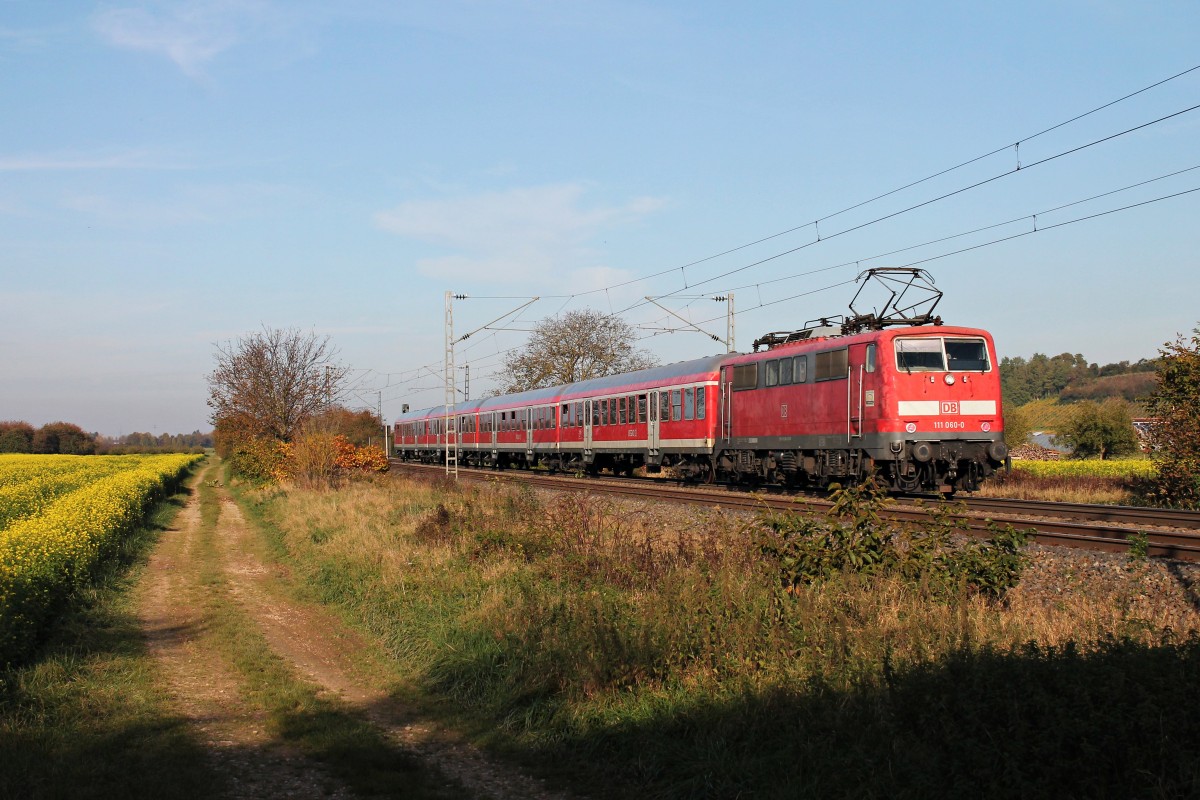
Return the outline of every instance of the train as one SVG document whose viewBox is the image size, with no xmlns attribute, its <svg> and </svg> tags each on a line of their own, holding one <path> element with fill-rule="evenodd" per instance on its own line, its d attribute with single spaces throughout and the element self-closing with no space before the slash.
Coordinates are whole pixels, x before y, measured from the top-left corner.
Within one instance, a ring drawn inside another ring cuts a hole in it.
<svg viewBox="0 0 1200 800">
<path fill-rule="evenodd" d="M 976 490 L 984 480 L 1009 464 L 1005 441 L 998 362 L 993 337 L 984 329 L 946 325 L 929 313 L 867 314 L 760 337 L 751 353 L 725 353 L 638 371 L 472 401 L 405 412 L 394 421 L 392 451 L 398 459 L 486 467 L 542 468 L 593 475 L 606 471 L 621 475 L 670 469 L 680 480 L 818 488 L 861 481 L 869 476 L 896 493 L 950 493 Z"/>
</svg>

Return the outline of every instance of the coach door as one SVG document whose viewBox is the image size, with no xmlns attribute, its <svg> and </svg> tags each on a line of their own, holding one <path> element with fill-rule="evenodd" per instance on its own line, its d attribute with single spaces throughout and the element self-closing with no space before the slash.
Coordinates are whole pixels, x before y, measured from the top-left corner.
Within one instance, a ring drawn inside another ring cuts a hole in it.
<svg viewBox="0 0 1200 800">
<path fill-rule="evenodd" d="M 590 453 L 593 445 L 593 431 L 592 427 L 593 419 L 593 400 L 586 400 L 584 403 L 584 447 L 585 451 Z"/>
<path fill-rule="evenodd" d="M 659 449 L 659 392 L 655 391 L 651 391 L 648 396 L 648 400 L 649 404 L 647 421 L 647 429 L 648 449 L 653 453 Z"/>
<path fill-rule="evenodd" d="M 727 365 L 722 367 L 720 385 L 719 416 L 718 423 L 723 446 L 729 446 L 732 436 L 732 390 L 734 370 L 734 365 Z"/>
</svg>

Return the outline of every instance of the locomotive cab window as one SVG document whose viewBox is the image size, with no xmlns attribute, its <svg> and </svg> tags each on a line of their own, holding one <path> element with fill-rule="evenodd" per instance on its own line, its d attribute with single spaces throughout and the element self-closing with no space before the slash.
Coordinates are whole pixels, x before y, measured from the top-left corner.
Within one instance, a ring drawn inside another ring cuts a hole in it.
<svg viewBox="0 0 1200 800">
<path fill-rule="evenodd" d="M 968 338 L 913 337 L 895 339 L 897 369 L 909 372 L 950 371 L 970 371 L 985 372 L 991 369 L 985 340 L 978 338 Z"/>
<path fill-rule="evenodd" d="M 923 338 L 898 338 L 895 342 L 896 347 L 897 369 L 909 372 L 920 371 L 945 371 L 945 364 L 941 338 L 925 337 Z"/>
<path fill-rule="evenodd" d="M 953 371 L 972 371 L 985 372 L 989 370 L 989 363 L 986 343 L 981 339 L 948 339 L 944 342 L 949 369 Z"/>
<path fill-rule="evenodd" d="M 876 368 L 876 345 L 872 343 L 867 345 L 865 355 L 865 371 L 869 373 L 875 372 Z"/>
</svg>

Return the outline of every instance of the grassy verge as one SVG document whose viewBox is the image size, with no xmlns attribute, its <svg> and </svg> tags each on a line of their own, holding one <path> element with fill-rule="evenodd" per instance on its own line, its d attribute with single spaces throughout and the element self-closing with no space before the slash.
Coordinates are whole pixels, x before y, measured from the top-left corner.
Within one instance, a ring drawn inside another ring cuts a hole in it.
<svg viewBox="0 0 1200 800">
<path fill-rule="evenodd" d="M 274 738 L 322 764 L 328 772 L 341 780 L 357 795 L 376 797 L 399 797 L 415 799 L 459 797 L 446 778 L 391 743 L 381 731 L 338 700 L 320 697 L 316 686 L 298 676 L 287 662 L 272 650 L 254 621 L 230 595 L 227 574 L 222 570 L 216 532 L 219 516 L 219 500 L 213 486 L 206 484 L 200 487 L 201 543 L 195 555 L 200 562 L 200 580 L 211 590 L 204 594 L 208 641 L 234 666 L 246 689 L 245 701 L 265 714 L 268 730 Z"/>
<path fill-rule="evenodd" d="M 37 654 L 22 666 L 0 673 L 0 797 L 110 798 L 115 797 L 195 798 L 221 788 L 220 776 L 208 772 L 201 748 L 184 720 L 170 713 L 170 702 L 144 646 L 129 590 L 136 581 L 149 549 L 178 512 L 186 495 L 170 497 L 152 512 L 146 525 L 136 530 L 98 570 L 95 584 L 78 592 L 72 607 L 53 627 Z"/>
<path fill-rule="evenodd" d="M 1200 649 L 1193 620 L 1168 624 L 1138 607 L 1136 585 L 1112 596 L 1089 596 L 1089 585 L 1051 602 L 1017 587 L 999 599 L 889 574 L 834 573 L 818 583 L 780 583 L 779 565 L 764 557 L 758 532 L 735 518 L 677 512 L 645 517 L 597 497 L 564 495 L 546 499 L 520 489 L 423 484 L 392 478 L 325 493 L 274 490 L 254 495 L 258 515 L 304 592 L 339 608 L 387 649 L 397 685 L 416 686 L 487 736 L 489 743 L 556 779 L 603 797 L 959 796 L 968 791 L 986 796 L 1166 797 L 1200 793 L 1200 766 L 1190 753 L 1200 722 L 1189 710 L 1200 698 Z"/>
</svg>

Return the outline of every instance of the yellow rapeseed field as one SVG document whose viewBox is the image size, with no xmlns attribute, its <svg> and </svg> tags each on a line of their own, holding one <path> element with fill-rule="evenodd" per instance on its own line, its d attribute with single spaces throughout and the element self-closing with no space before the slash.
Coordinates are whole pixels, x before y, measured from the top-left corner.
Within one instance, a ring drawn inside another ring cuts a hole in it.
<svg viewBox="0 0 1200 800">
<path fill-rule="evenodd" d="M 1137 459 L 1081 460 L 1064 459 L 1048 461 L 1022 460 L 1013 460 L 1012 467 L 1014 472 L 1022 472 L 1038 478 L 1133 478 L 1153 477 L 1155 471 L 1153 462 L 1148 459 Z"/>
<path fill-rule="evenodd" d="M 0 664 L 9 663 L 27 651 L 39 633 L 65 603 L 73 591 L 86 584 L 97 564 L 140 522 L 146 509 L 200 457 L 195 455 L 103 456 L 56 456 L 0 455 Z"/>
</svg>

